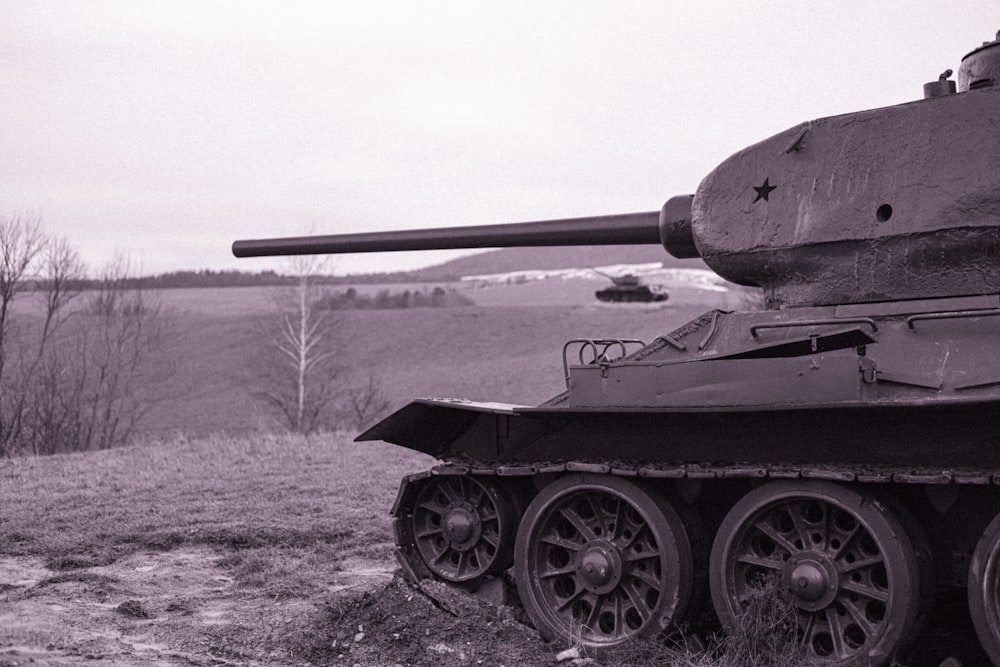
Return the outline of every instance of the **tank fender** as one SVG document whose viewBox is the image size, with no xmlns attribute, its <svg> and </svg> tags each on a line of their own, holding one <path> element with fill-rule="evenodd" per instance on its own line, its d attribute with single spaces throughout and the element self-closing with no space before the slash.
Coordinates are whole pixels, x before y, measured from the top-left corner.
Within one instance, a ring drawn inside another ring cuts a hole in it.
<svg viewBox="0 0 1000 667">
<path fill-rule="evenodd" d="M 514 443 L 541 433 L 546 429 L 545 420 L 517 414 L 528 406 L 490 402 L 478 402 L 456 399 L 428 399 L 415 400 L 355 437 L 355 441 L 381 440 L 440 458 L 457 455 L 462 455 L 481 460 L 495 460 L 507 454 Z"/>
</svg>

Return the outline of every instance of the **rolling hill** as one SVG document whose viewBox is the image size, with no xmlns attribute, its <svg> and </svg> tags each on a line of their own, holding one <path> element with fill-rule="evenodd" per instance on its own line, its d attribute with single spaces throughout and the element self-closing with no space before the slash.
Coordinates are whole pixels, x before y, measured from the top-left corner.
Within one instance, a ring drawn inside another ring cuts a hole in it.
<svg viewBox="0 0 1000 667">
<path fill-rule="evenodd" d="M 507 248 L 456 259 L 440 265 L 425 268 L 408 274 L 411 280 L 426 281 L 454 280 L 467 275 L 491 274 L 533 269 L 558 269 L 605 266 L 613 264 L 640 264 L 660 261 L 665 268 L 683 268 L 708 269 L 701 259 L 678 260 L 669 255 L 661 246 L 645 246 L 582 246 L 527 248 Z"/>
</svg>

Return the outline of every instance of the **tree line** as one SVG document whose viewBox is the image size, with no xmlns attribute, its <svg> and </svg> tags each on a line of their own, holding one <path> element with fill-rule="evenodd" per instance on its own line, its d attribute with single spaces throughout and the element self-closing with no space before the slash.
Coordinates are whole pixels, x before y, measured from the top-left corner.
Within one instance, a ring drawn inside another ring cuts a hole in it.
<svg viewBox="0 0 1000 667">
<path fill-rule="evenodd" d="M 435 286 L 432 290 L 425 289 L 405 290 L 393 293 L 388 290 L 380 290 L 373 295 L 359 293 L 353 286 L 342 292 L 326 291 L 314 304 L 316 308 L 330 310 L 369 310 L 402 309 L 430 307 L 437 308 L 467 306 L 474 305 L 473 301 L 456 290 Z"/>
<path fill-rule="evenodd" d="M 122 278 L 122 285 L 129 289 L 213 288 L 226 287 L 264 287 L 279 286 L 294 287 L 298 282 L 298 276 L 279 273 L 273 270 L 251 272 L 236 270 L 203 270 L 181 270 L 146 276 L 126 276 Z M 312 283 L 318 285 L 375 284 L 419 282 L 425 280 L 419 272 L 400 272 L 388 274 L 366 274 L 343 276 L 317 274 L 311 278 Z M 72 279 L 68 286 L 75 290 L 91 290 L 100 288 L 101 279 L 79 276 Z M 29 290 L 46 290 L 46 277 L 42 275 L 28 275 L 23 278 L 23 288 Z"/>
</svg>

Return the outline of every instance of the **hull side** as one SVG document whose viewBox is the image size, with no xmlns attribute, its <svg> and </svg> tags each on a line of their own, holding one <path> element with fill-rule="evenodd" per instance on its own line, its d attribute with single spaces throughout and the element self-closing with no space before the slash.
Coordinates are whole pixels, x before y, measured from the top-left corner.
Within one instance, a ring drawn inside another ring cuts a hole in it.
<svg viewBox="0 0 1000 667">
<path fill-rule="evenodd" d="M 383 440 L 446 460 L 468 460 L 501 463 L 524 463 L 571 460 L 588 460 L 672 463 L 700 462 L 753 464 L 812 463 L 943 467 L 948 468 L 1000 468 L 1000 436 L 994 426 L 1000 422 L 1000 401 L 956 405 L 884 406 L 798 410 L 683 412 L 598 411 L 509 407 L 502 409 L 485 409 L 479 404 L 423 400 L 412 403 L 363 434 L 357 440 Z"/>
</svg>

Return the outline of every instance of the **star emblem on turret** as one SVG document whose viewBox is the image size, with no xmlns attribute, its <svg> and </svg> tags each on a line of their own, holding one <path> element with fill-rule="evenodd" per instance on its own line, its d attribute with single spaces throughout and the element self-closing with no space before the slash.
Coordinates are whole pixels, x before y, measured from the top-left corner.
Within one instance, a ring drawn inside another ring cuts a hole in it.
<svg viewBox="0 0 1000 667">
<path fill-rule="evenodd" d="M 769 194 L 778 186 L 773 186 L 769 184 L 769 178 L 765 178 L 764 184 L 752 188 L 756 191 L 756 196 L 752 203 L 755 203 L 762 199 L 768 202 L 769 198 Z"/>
</svg>

